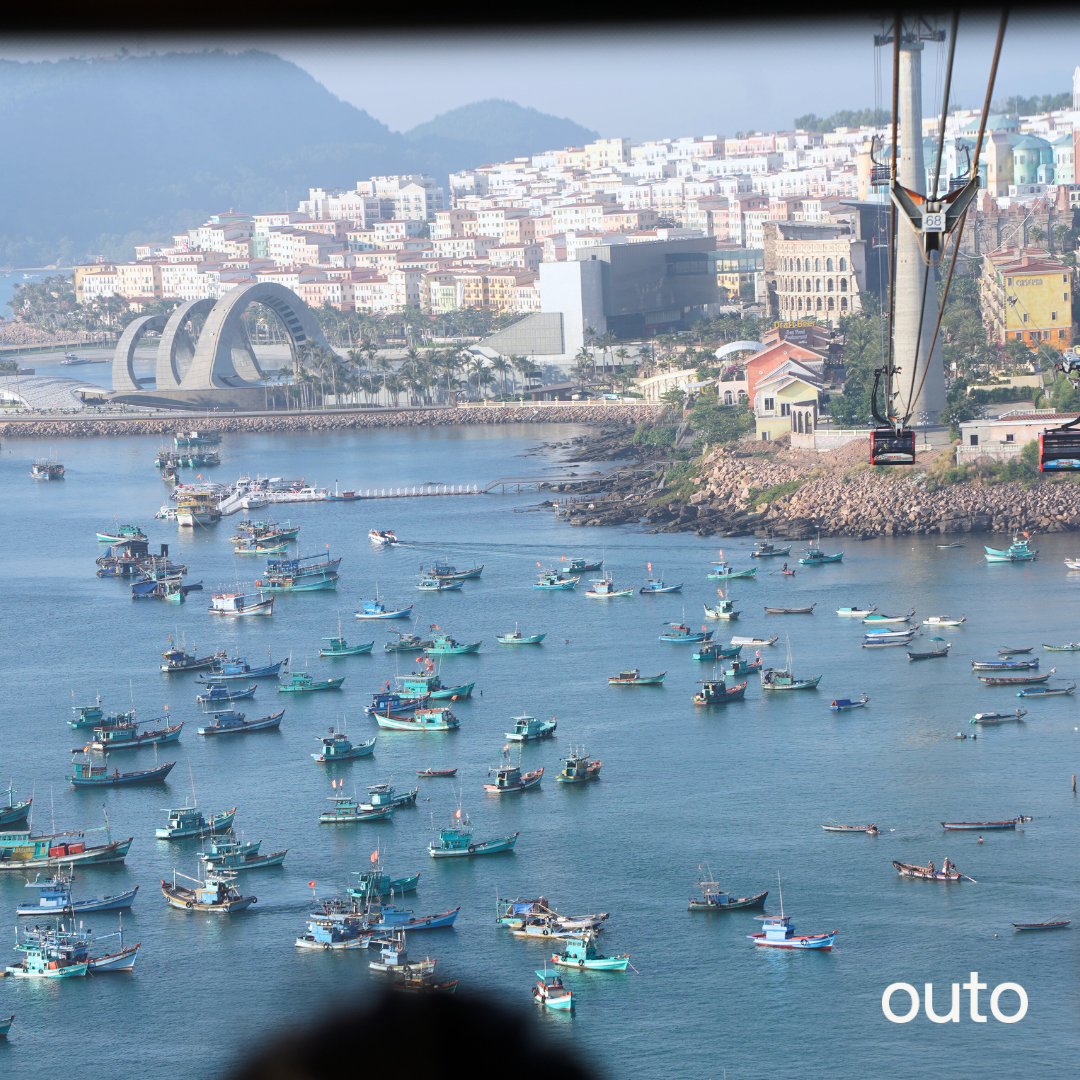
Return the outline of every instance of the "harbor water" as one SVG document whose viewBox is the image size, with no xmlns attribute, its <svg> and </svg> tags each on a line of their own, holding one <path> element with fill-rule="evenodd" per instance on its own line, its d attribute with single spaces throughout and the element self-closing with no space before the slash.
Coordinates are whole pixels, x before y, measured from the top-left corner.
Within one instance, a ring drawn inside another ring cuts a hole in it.
<svg viewBox="0 0 1080 1080">
<path fill-rule="evenodd" d="M 153 466 L 156 436 L 41 443 L 6 439 L 0 454 L 0 668 L 4 673 L 0 778 L 34 801 L 34 831 L 101 827 L 134 840 L 126 864 L 76 872 L 75 899 L 141 886 L 123 932 L 143 945 L 133 974 L 62 980 L 0 980 L 0 1017 L 16 1014 L 9 1042 L 0 1041 L 0 1073 L 26 1080 L 62 1075 L 129 1080 L 177 1072 L 193 1080 L 219 1076 L 259 1040 L 363 999 L 380 983 L 364 950 L 333 954 L 296 949 L 313 896 L 341 894 L 379 846 L 391 877 L 420 872 L 419 890 L 404 899 L 419 917 L 462 905 L 454 928 L 410 935 L 409 955 L 437 957 L 439 974 L 516 1004 L 611 1078 L 913 1078 L 950 1065 L 978 1077 L 1067 1076 L 1078 1058 L 1078 924 L 1056 933 L 1015 933 L 1011 923 L 1080 916 L 1080 809 L 1069 778 L 1080 771 L 1080 713 L 1075 696 L 1025 701 L 976 680 L 970 661 L 995 659 L 998 647 L 1032 647 L 1053 680 L 1080 678 L 1080 655 L 1041 650 L 1079 637 L 1080 578 L 1061 561 L 1080 552 L 1075 535 L 1036 536 L 1037 563 L 987 566 L 980 535 L 949 551 L 934 537 L 822 541 L 844 561 L 780 576 L 777 560 L 750 560 L 751 540 L 644 534 L 642 527 L 576 529 L 535 508 L 546 492 L 290 505 L 275 512 L 301 526 L 298 553 L 342 557 L 337 591 L 277 596 L 273 618 L 231 620 L 207 615 L 211 592 L 260 579 L 263 561 L 231 553 L 234 518 L 192 530 L 152 518 L 168 490 Z M 422 428 L 224 438 L 219 468 L 183 471 L 231 483 L 241 473 L 296 477 L 334 489 L 467 484 L 567 468 L 535 446 L 578 433 L 576 428 Z M 154 840 L 165 808 L 185 805 L 193 791 L 207 813 L 237 806 L 236 832 L 268 852 L 289 849 L 283 867 L 243 873 L 241 890 L 259 903 L 229 918 L 168 909 L 159 880 L 196 872 L 201 842 Z M 286 708 L 280 730 L 216 739 L 200 738 L 195 676 L 158 671 L 169 636 L 205 653 L 226 648 L 256 664 L 291 656 L 293 670 L 346 677 L 341 691 L 284 695 L 267 679 L 240 708 L 251 718 Z M 713 666 L 692 661 L 693 646 L 659 642 L 664 622 L 699 626 L 720 585 L 742 613 L 737 623 L 707 623 L 719 634 L 780 635 L 765 664 L 784 667 L 789 640 L 796 676 L 823 675 L 818 691 L 764 694 L 753 675 L 742 703 L 699 709 L 690 700 Z M 549 948 L 495 926 L 496 897 L 547 897 L 562 913 L 611 912 L 598 944 L 604 954 L 628 952 L 634 969 L 623 974 L 567 972 L 574 1014 L 539 1013 L 529 993 Z M 479 653 L 443 659 L 443 682 L 477 682 L 472 698 L 451 703 L 461 730 L 423 735 L 380 730 L 362 711 L 374 691 L 415 666 L 415 655 L 382 651 L 392 626 L 483 640 Z M 66 781 L 73 749 L 86 740 L 65 721 L 100 694 L 104 709 L 185 721 L 180 743 L 109 756 L 122 771 L 177 761 L 166 785 L 73 791 Z M 95 578 L 96 530 L 134 522 L 206 587 L 181 605 L 132 600 L 126 583 Z M 1021 1023 L 972 1022 L 963 991 L 959 1023 L 890 1023 L 881 1007 L 889 983 L 932 984 L 938 1014 L 973 970 L 990 987 L 1020 983 L 1030 1003 Z M 770 890 L 765 911 L 778 912 L 777 874 L 798 934 L 839 930 L 832 953 L 755 948 L 756 912 L 688 913 L 701 863 L 735 896 Z M 949 658 L 911 664 L 904 648 L 863 650 L 861 621 L 835 616 L 837 607 L 873 604 L 881 611 L 967 616 L 963 627 L 922 631 L 912 648 L 951 642 Z M 567 557 L 601 558 L 620 587 L 660 575 L 682 593 L 608 600 L 531 588 L 538 573 Z M 522 748 L 522 768 L 546 768 L 541 787 L 515 796 L 486 796 L 482 787 L 521 712 L 558 721 L 557 738 Z M 416 807 L 351 827 L 318 824 L 334 779 L 361 795 L 376 781 L 420 790 Z M 470 860 L 431 860 L 426 846 L 460 805 L 480 841 L 520 832 L 515 852 Z M 320 736 L 336 724 L 356 741 L 378 735 L 374 756 L 327 767 L 311 760 Z M 456 592 L 417 592 L 419 570 L 442 558 L 462 569 L 483 562 L 483 575 Z M 597 783 L 557 785 L 558 760 L 573 746 L 604 762 Z M 946 856 L 970 879 L 948 884 L 899 878 L 891 861 L 941 864 Z M 352 613 L 377 592 L 391 605 L 414 604 L 415 622 L 357 622 Z M 0 926 L 12 941 L 25 876 L 0 873 Z M 375 640 L 373 654 L 329 661 L 317 651 L 339 624 L 349 644 Z M 1007 832 L 943 832 L 942 820 L 1001 820 L 1021 814 L 1033 820 Z M 660 687 L 608 686 L 607 677 L 624 668 L 669 673 Z M 757 580 L 708 581 L 718 547 L 736 568 L 758 565 Z M 51 454 L 66 464 L 65 481 L 34 482 L 31 460 Z M 1025 721 L 978 729 L 970 715 L 1027 706 Z M 494 638 L 514 629 L 547 635 L 540 646 L 500 646 Z M 878 825 L 880 836 L 824 833 L 827 821 Z M 99 937 L 116 929 L 114 912 L 83 916 Z M 395 529 L 400 547 L 374 548 L 368 529 Z M 866 693 L 868 708 L 832 713 L 829 702 Z M 811 605 L 813 615 L 765 616 L 763 607 Z M 457 766 L 455 779 L 417 779 L 416 769 Z"/>
</svg>

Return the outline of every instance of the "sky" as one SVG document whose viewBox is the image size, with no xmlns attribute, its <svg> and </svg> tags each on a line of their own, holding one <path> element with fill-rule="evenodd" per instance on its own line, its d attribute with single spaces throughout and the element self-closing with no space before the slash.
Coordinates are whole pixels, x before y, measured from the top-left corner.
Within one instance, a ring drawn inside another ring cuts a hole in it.
<svg viewBox="0 0 1080 1080">
<path fill-rule="evenodd" d="M 396 130 L 406 130 L 450 109 L 495 96 L 581 123 L 605 136 L 637 140 L 790 128 L 795 116 L 891 104 L 891 48 L 874 50 L 871 35 L 881 27 L 867 18 L 839 22 L 656 26 L 608 31 L 585 29 L 409 34 L 400 32 L 375 34 L 140 36 L 17 38 L 0 36 L 0 58 L 20 61 L 114 54 L 124 47 L 135 53 L 212 48 L 261 48 L 295 62 L 334 93 Z M 1010 20 L 994 98 L 1072 91 L 1072 74 L 1080 60 L 1080 14 L 1016 12 Z M 956 49 L 953 101 L 968 109 L 982 106 L 997 22 L 980 15 L 961 19 Z M 930 44 L 923 55 L 924 115 L 939 112 L 945 47 Z"/>
</svg>

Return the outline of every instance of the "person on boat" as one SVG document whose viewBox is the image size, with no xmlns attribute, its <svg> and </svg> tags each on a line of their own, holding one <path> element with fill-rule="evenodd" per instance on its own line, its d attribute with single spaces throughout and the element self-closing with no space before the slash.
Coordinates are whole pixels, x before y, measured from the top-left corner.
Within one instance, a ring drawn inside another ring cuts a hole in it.
<svg viewBox="0 0 1080 1080">
<path fill-rule="evenodd" d="M 936 873 L 935 865 L 934 865 L 933 861 L 930 861 L 927 868 L 930 874 Z"/>
<path fill-rule="evenodd" d="M 785 572 L 788 568 L 786 561 L 785 561 L 781 569 Z"/>
<path fill-rule="evenodd" d="M 947 876 L 954 867 L 948 857 L 946 857 L 943 864 L 942 872 Z"/>
</svg>

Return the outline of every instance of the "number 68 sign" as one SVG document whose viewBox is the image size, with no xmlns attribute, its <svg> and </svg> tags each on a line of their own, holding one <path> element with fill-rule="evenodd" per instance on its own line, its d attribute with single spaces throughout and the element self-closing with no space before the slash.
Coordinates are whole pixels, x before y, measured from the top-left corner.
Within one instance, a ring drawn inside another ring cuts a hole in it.
<svg viewBox="0 0 1080 1080">
<path fill-rule="evenodd" d="M 924 233 L 941 233 L 945 231 L 945 212 L 939 211 L 937 212 L 928 212 L 924 214 L 923 219 L 922 229 Z"/>
</svg>

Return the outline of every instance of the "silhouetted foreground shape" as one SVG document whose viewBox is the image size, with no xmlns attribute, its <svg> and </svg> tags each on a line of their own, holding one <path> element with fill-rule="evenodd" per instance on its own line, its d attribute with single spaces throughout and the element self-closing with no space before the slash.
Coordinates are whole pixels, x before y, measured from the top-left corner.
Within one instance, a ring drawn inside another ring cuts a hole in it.
<svg viewBox="0 0 1080 1080">
<path fill-rule="evenodd" d="M 489 998 L 463 992 L 453 995 L 407 995 L 387 990 L 364 1007 L 333 1016 L 324 1023 L 277 1040 L 230 1074 L 228 1080 L 348 1080 L 352 1077 L 407 1074 L 437 1078 L 456 1075 L 480 1076 L 496 1062 L 516 1080 L 598 1080 L 596 1074 L 542 1036 L 535 1018 L 522 1011 L 510 1010 Z"/>
</svg>

